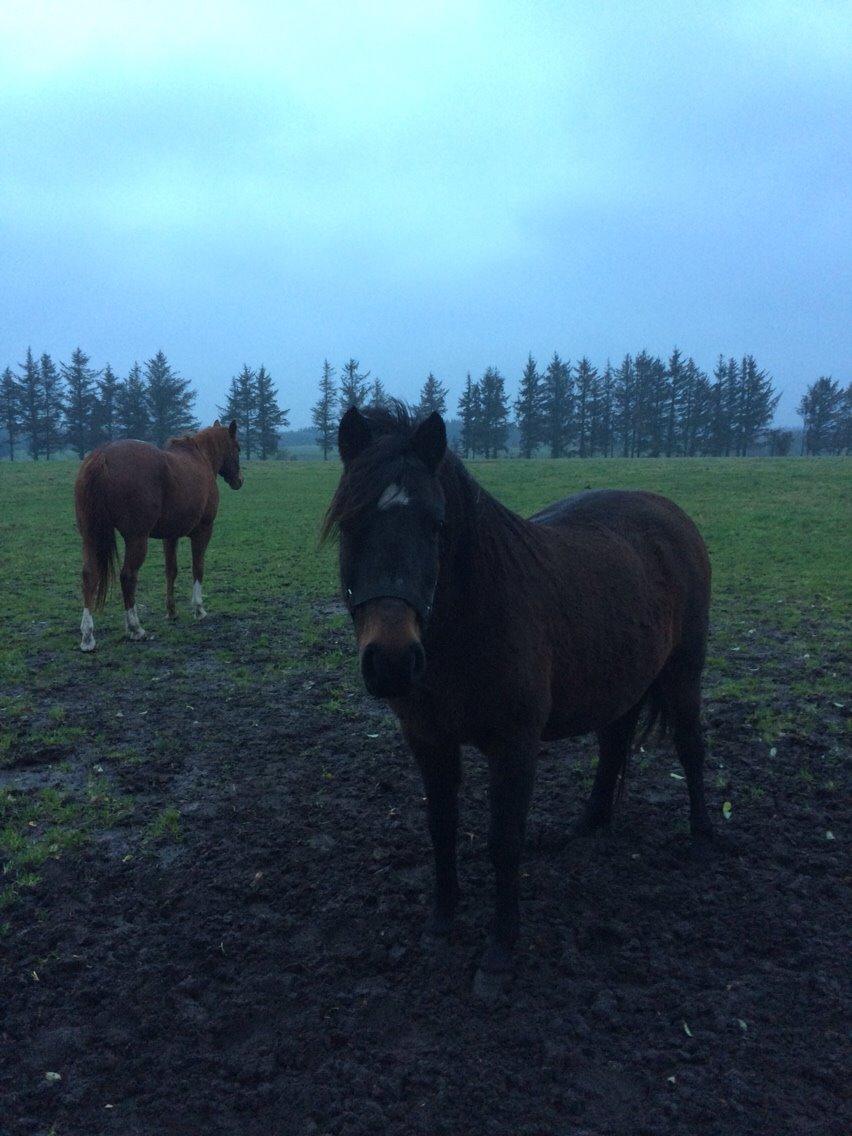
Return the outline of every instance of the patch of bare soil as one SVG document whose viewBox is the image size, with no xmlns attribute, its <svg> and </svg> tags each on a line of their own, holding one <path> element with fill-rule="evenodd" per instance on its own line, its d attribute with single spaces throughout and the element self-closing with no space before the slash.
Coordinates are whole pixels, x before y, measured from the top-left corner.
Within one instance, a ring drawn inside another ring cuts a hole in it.
<svg viewBox="0 0 852 1136">
<path fill-rule="evenodd" d="M 106 655 L 64 694 L 96 719 L 112 745 L 133 734 L 139 760 L 101 759 L 115 789 L 137 803 L 132 818 L 44 868 L 42 882 L 5 915 L 10 927 L 0 943 L 0 1132 L 5 1136 L 233 1136 L 389 1133 L 518 1136 L 694 1134 L 822 1136 L 851 1130 L 843 1083 L 848 892 L 843 891 L 839 792 L 800 775 L 835 744 L 832 736 L 791 737 L 769 752 L 734 699 L 707 703 L 712 757 L 706 780 L 724 844 L 707 864 L 688 857 L 686 786 L 670 751 L 637 756 L 617 828 L 611 836 L 552 850 L 552 839 L 577 815 L 590 779 L 591 741 L 550 746 L 542 759 L 531 818 L 518 975 L 507 997 L 488 1008 L 471 997 L 471 980 L 491 911 L 484 762 L 467 754 L 461 837 L 462 907 L 454 941 L 439 953 L 420 944 L 431 885 L 431 857 L 419 778 L 389 716 L 356 690 L 349 667 L 269 672 L 250 620 L 232 620 L 226 631 L 253 675 L 236 683 L 210 629 L 195 653 L 178 660 L 163 652 L 143 673 L 110 689 Z M 319 649 L 349 649 L 348 632 L 331 629 Z M 155 819 L 170 806 L 180 821 L 157 828 Z M 38 771 L 46 780 L 73 777 L 74 769 Z"/>
</svg>

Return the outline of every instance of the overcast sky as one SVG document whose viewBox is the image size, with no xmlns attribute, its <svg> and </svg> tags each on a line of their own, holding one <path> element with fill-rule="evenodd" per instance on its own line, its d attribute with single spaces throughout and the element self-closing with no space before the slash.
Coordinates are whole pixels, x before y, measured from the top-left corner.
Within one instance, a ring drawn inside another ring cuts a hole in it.
<svg viewBox="0 0 852 1136">
<path fill-rule="evenodd" d="M 198 412 L 207 421 L 243 361 L 270 369 L 296 426 L 307 423 L 324 357 L 338 366 L 352 354 L 395 393 L 413 399 L 430 369 L 450 387 L 453 410 L 466 373 L 498 365 L 514 393 L 526 355 L 618 360 L 626 351 L 667 353 L 675 343 L 709 370 L 718 354 L 754 353 L 784 392 L 779 418 L 792 424 L 803 385 L 822 374 L 852 379 L 850 140 L 852 113 L 852 10 L 847 2 L 576 3 L 494 2 L 175 2 L 28 2 L 0 4 L 0 366 L 21 362 L 28 345 L 66 361 L 75 345 L 122 373 L 160 348 L 199 392 Z"/>
</svg>

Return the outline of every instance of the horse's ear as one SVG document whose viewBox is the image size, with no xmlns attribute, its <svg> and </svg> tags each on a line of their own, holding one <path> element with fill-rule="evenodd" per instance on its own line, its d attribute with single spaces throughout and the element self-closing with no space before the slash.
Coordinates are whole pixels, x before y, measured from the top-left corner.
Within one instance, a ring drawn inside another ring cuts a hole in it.
<svg viewBox="0 0 852 1136">
<path fill-rule="evenodd" d="M 431 473 L 435 473 L 445 454 L 447 446 L 447 439 L 445 425 L 442 417 L 438 412 L 434 412 L 419 424 L 412 437 L 412 447 L 415 453 L 424 463 Z"/>
<path fill-rule="evenodd" d="M 214 421 L 213 426 L 218 428 L 221 424 L 219 419 L 218 418 Z"/>
<path fill-rule="evenodd" d="M 234 438 L 236 437 L 237 429 L 237 424 L 236 420 L 232 420 L 229 425 L 228 430 L 231 437 Z"/>
<path fill-rule="evenodd" d="M 372 439 L 372 429 L 369 421 L 355 406 L 351 406 L 345 413 L 340 422 L 338 430 L 338 448 L 341 458 L 345 465 L 349 463 L 369 445 Z"/>
</svg>

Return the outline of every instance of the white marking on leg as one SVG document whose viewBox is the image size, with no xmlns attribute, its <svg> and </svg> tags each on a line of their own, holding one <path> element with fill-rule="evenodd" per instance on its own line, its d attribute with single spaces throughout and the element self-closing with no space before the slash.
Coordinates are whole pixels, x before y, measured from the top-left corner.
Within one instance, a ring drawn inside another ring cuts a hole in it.
<svg viewBox="0 0 852 1136">
<path fill-rule="evenodd" d="M 399 484 L 392 483 L 386 487 L 378 502 L 378 510 L 384 510 L 394 506 L 405 506 L 410 503 L 410 499 L 406 491 Z"/>
<path fill-rule="evenodd" d="M 81 651 L 88 652 L 95 650 L 94 627 L 93 618 L 88 608 L 84 608 L 81 623 L 81 630 L 82 640 L 80 646 Z"/>
<path fill-rule="evenodd" d="M 196 579 L 193 584 L 192 597 L 192 603 L 196 620 L 205 618 L 207 614 L 203 606 L 202 591 L 201 582 Z"/>
<path fill-rule="evenodd" d="M 136 641 L 145 639 L 147 634 L 141 625 L 138 615 L 136 605 L 125 610 L 125 625 L 127 634 L 130 639 Z"/>
</svg>

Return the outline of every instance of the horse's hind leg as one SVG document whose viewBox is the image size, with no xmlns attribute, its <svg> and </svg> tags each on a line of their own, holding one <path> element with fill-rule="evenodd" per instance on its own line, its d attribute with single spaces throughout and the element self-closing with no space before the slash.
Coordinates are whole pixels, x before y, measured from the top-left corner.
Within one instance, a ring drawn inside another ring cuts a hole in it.
<svg viewBox="0 0 852 1136">
<path fill-rule="evenodd" d="M 700 718 L 701 699 L 700 690 L 700 675 L 677 674 L 663 683 L 662 690 L 667 715 L 671 722 L 674 746 L 685 773 L 690 803 L 690 825 L 693 838 L 699 842 L 713 837 L 713 826 L 705 801 L 703 774 L 706 750 Z"/>
<path fill-rule="evenodd" d="M 135 604 L 135 595 L 139 569 L 144 561 L 147 550 L 147 535 L 125 536 L 125 555 L 120 577 L 125 610 L 125 624 L 127 635 L 131 640 L 141 640 L 146 638 L 147 634 L 141 626 Z"/>
<path fill-rule="evenodd" d="M 204 561 L 206 549 L 212 534 L 212 524 L 210 525 L 201 525 L 190 534 L 192 554 L 193 578 L 192 604 L 194 611 L 194 615 L 197 620 L 203 619 L 208 615 L 203 606 L 202 584 L 204 575 Z"/>
<path fill-rule="evenodd" d="M 585 836 L 602 827 L 607 827 L 611 821 L 615 791 L 619 776 L 625 768 L 628 759 L 641 707 L 640 703 L 618 719 L 597 732 L 599 748 L 599 759 L 591 792 L 582 814 L 572 831 L 575 836 Z"/>
<path fill-rule="evenodd" d="M 167 617 L 172 620 L 176 619 L 176 613 L 174 595 L 174 586 L 178 571 L 177 562 L 177 540 L 167 538 L 163 540 L 165 563 L 166 595 Z"/>
<path fill-rule="evenodd" d="M 82 573 L 82 587 L 84 607 L 81 623 L 81 636 L 80 651 L 89 652 L 95 650 L 94 625 L 92 614 L 97 593 L 98 577 L 98 570 L 96 561 L 89 549 L 84 546 L 84 555 Z"/>
</svg>

